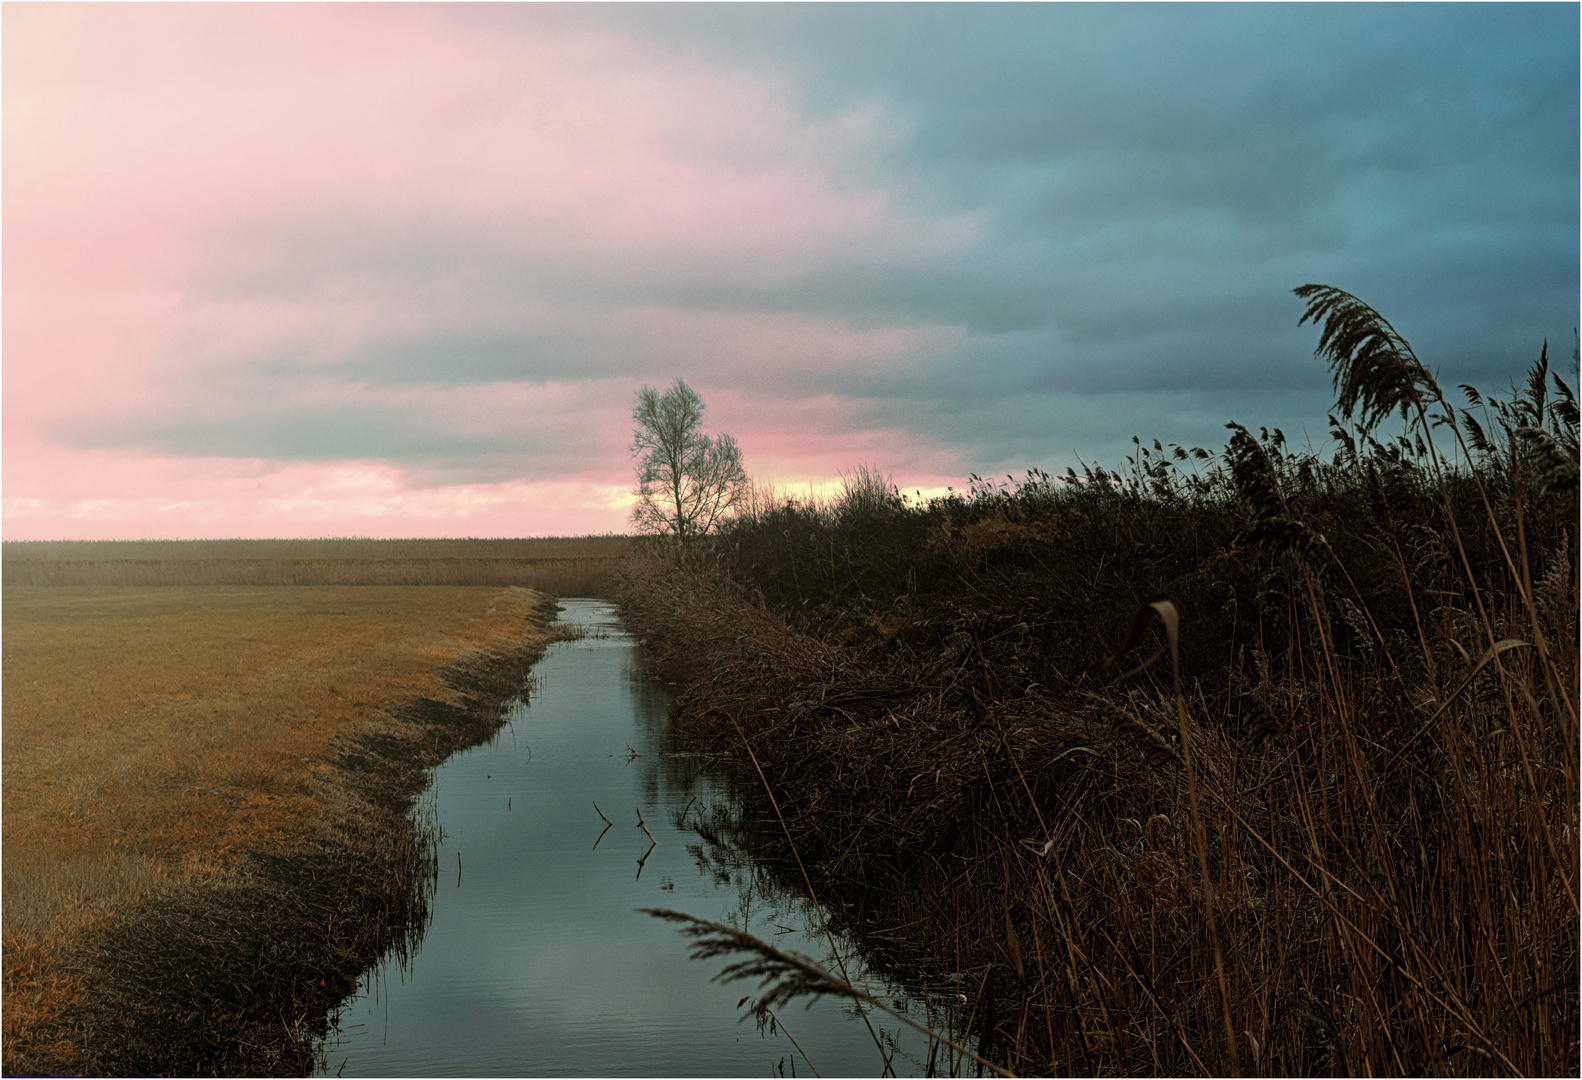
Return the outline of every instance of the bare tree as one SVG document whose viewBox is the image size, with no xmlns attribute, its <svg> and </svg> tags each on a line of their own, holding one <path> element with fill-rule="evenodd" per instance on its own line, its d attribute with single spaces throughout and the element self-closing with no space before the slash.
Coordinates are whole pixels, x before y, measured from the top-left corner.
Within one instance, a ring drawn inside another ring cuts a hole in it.
<svg viewBox="0 0 1582 1080">
<path fill-rule="evenodd" d="M 631 454 L 637 458 L 637 502 L 631 520 L 640 531 L 675 534 L 683 542 L 708 532 L 740 501 L 748 483 L 737 444 L 728 433 L 711 436 L 700 430 L 704 407 L 700 396 L 680 378 L 663 393 L 646 386 L 637 393 Z"/>
</svg>

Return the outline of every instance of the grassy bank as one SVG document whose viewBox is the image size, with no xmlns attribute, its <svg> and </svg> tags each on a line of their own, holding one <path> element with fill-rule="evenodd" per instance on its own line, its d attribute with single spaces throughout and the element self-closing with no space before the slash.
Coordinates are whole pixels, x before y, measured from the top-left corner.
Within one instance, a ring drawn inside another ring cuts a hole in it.
<svg viewBox="0 0 1582 1080">
<path fill-rule="evenodd" d="M 541 539 L 119 541 L 5 542 L 0 567 L 4 586 L 389 585 L 520 586 L 553 595 L 601 596 L 608 592 L 616 566 L 632 552 L 632 539 L 623 535 Z"/>
<path fill-rule="evenodd" d="M 27 587 L 7 584 L 4 594 L 4 1071 L 124 1074 L 300 1073 L 309 1069 L 326 1013 L 371 961 L 420 926 L 424 846 L 406 814 L 429 766 L 494 730 L 502 702 L 519 692 L 533 659 L 552 636 L 542 596 L 519 587 Z"/>
<path fill-rule="evenodd" d="M 959 979 L 980 1050 L 1018 1073 L 1573 1074 L 1578 1069 L 1577 414 L 1569 383 L 1540 363 L 1511 395 L 1460 394 L 1454 408 L 1401 340 L 1356 333 L 1372 313 L 1349 308 L 1324 337 L 1340 395 L 1332 456 L 1294 450 L 1279 432 L 1233 430 L 1224 452 L 1140 444 L 1125 470 L 975 486 L 959 497 L 910 506 L 875 475 L 859 472 L 835 505 L 771 504 L 670 564 L 627 579 L 620 597 L 628 620 L 683 692 L 677 720 L 689 740 L 734 755 L 738 787 L 753 805 L 746 842 L 821 883 L 833 918 L 870 931 L 899 974 Z M 1381 419 L 1405 413 L 1405 427 L 1387 437 Z"/>
</svg>

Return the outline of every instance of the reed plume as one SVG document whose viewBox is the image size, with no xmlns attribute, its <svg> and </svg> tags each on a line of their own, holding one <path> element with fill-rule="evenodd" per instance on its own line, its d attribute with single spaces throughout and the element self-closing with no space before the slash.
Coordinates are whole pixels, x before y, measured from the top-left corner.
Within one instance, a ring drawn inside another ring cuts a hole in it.
<svg viewBox="0 0 1582 1080">
<path fill-rule="evenodd" d="M 739 1004 L 753 1002 L 748 1015 L 758 1015 L 808 996 L 808 1007 L 820 996 L 838 996 L 875 1007 L 1000 1075 L 1009 1076 L 1013 1074 L 957 1042 L 895 1010 L 881 1000 L 827 971 L 804 955 L 781 950 L 754 935 L 730 926 L 670 909 L 643 908 L 638 911 L 659 919 L 682 924 L 680 932 L 692 941 L 688 954 L 696 961 L 741 955 L 745 957 L 726 965 L 712 980 L 723 983 L 752 979 L 759 980 L 760 997 L 743 999 Z"/>
<path fill-rule="evenodd" d="M 1329 362 L 1337 395 L 1337 408 L 1345 418 L 1355 419 L 1363 431 L 1369 431 L 1397 410 L 1404 420 L 1410 409 L 1440 397 L 1439 387 L 1428 369 L 1419 361 L 1408 342 L 1376 310 L 1354 296 L 1335 287 L 1309 283 L 1292 290 L 1308 303 L 1298 325 L 1311 321 L 1320 326 L 1320 341 L 1315 353 Z"/>
</svg>

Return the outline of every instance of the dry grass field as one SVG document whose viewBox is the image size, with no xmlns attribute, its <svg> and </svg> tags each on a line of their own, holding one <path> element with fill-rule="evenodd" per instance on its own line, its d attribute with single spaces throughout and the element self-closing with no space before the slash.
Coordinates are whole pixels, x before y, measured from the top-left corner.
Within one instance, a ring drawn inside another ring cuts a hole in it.
<svg viewBox="0 0 1582 1080">
<path fill-rule="evenodd" d="M 217 883 L 246 872 L 259 852 L 291 855 L 323 845 L 337 752 L 393 703 L 425 698 L 444 702 L 457 696 L 439 678 L 441 668 L 467 656 L 548 638 L 535 609 L 543 597 L 524 588 L 488 586 L 126 587 L 31 587 L 6 584 L 3 600 L 4 1059 L 6 1072 L 38 1068 L 70 1070 L 83 1062 L 71 1018 L 84 990 L 81 968 L 68 962 L 85 939 L 154 892 Z"/>
<path fill-rule="evenodd" d="M 3 544 L 3 582 L 5 586 L 184 585 L 516 585 L 555 595 L 605 595 L 615 567 L 632 552 L 633 539 L 623 535 L 522 539 L 362 540 L 358 539 L 274 540 L 9 542 Z"/>
</svg>

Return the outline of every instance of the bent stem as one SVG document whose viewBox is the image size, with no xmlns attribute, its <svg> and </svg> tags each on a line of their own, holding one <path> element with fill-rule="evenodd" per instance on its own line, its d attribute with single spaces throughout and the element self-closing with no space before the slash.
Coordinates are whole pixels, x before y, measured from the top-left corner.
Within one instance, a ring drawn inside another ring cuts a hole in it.
<svg viewBox="0 0 1582 1080">
<path fill-rule="evenodd" d="M 778 949 L 754 935 L 730 926 L 669 909 L 641 908 L 637 911 L 657 918 L 683 924 L 682 934 L 693 939 L 691 958 L 701 960 L 742 953 L 749 957 L 729 964 L 712 980 L 726 983 L 751 978 L 760 979 L 760 986 L 768 988 L 758 1004 L 766 1010 L 804 996 L 843 996 L 878 1009 L 1001 1076 L 1015 1077 L 1011 1072 L 893 1008 L 847 981 L 830 973 L 806 957 Z"/>
</svg>

